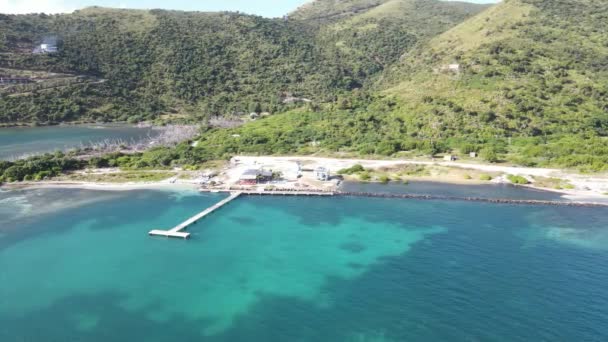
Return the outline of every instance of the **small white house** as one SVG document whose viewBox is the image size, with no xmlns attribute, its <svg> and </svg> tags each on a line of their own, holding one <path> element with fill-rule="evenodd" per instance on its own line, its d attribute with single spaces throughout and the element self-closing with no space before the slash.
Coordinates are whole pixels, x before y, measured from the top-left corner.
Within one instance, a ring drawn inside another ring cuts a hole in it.
<svg viewBox="0 0 608 342">
<path fill-rule="evenodd" d="M 448 66 L 448 70 L 456 72 L 459 72 L 460 70 L 460 64 L 449 64 Z"/>
<path fill-rule="evenodd" d="M 444 161 L 455 161 L 457 160 L 456 156 L 452 155 L 445 155 L 443 158 Z"/>
<path fill-rule="evenodd" d="M 58 52 L 58 50 L 57 46 L 52 44 L 43 43 L 39 45 L 33 50 L 33 53 L 37 54 L 41 54 L 54 53 Z"/>
<path fill-rule="evenodd" d="M 301 168 L 301 164 L 298 162 L 293 162 L 295 163 L 290 163 L 285 165 L 282 169 L 282 174 L 284 179 L 290 181 L 295 181 L 300 178 L 302 174 Z"/>
<path fill-rule="evenodd" d="M 476 158 L 478 157 L 478 153 L 476 152 L 470 152 L 469 155 L 471 158 Z"/>
<path fill-rule="evenodd" d="M 43 43 L 44 44 L 40 44 L 40 51 L 44 53 L 50 53 L 57 52 L 57 46 Z"/>
<path fill-rule="evenodd" d="M 315 177 L 317 180 L 322 181 L 328 181 L 330 178 L 330 170 L 324 167 L 317 167 L 314 171 Z"/>
</svg>

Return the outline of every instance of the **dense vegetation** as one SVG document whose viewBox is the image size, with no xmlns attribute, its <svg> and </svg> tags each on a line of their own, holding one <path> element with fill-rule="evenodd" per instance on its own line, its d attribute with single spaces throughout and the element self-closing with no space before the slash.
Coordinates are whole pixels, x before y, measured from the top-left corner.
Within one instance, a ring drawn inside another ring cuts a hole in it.
<svg viewBox="0 0 608 342">
<path fill-rule="evenodd" d="M 331 27 L 294 19 L 271 19 L 235 13 L 209 13 L 154 10 L 149 11 L 90 8 L 67 15 L 0 15 L 0 53 L 0 66 L 18 69 L 37 69 L 75 73 L 106 79 L 104 83 L 86 86 L 78 85 L 21 96 L 0 98 L 0 123 L 19 122 L 37 122 L 42 123 L 85 120 L 148 120 L 166 114 L 200 120 L 212 116 L 226 116 L 265 112 L 274 113 L 298 106 L 302 99 L 310 99 L 320 103 L 333 100 L 336 96 L 361 87 L 415 44 L 455 25 L 478 11 L 483 7 L 471 5 L 454 6 L 434 0 L 411 13 L 405 12 L 400 16 L 375 16 L 360 23 L 350 23 L 338 33 Z M 48 35 L 60 38 L 59 53 L 51 55 L 32 55 L 32 48 Z M 418 25 L 427 18 L 436 16 L 440 19 L 434 25 Z M 407 0 L 415 4 L 429 2 L 421 0 Z"/>
<path fill-rule="evenodd" d="M 206 161 L 220 158 L 204 149 L 196 149 L 185 142 L 175 147 L 156 147 L 142 153 L 126 154 L 117 152 L 89 158 L 82 158 L 82 151 L 72 151 L 68 153 L 60 153 L 46 154 L 15 161 L 0 161 L 0 184 L 4 182 L 25 181 L 37 181 L 51 178 L 70 171 L 81 170 L 89 167 L 93 168 L 116 167 L 126 170 L 168 170 L 178 166 L 186 168 L 195 167 Z"/>
<path fill-rule="evenodd" d="M 347 152 L 359 154 L 395 155 L 408 151 L 413 154 L 460 153 L 478 152 L 483 159 L 491 162 L 508 161 L 527 166 L 557 166 L 578 168 L 584 171 L 608 170 L 608 32 L 602 28 L 608 17 L 608 1 L 531 1 L 508 0 L 418 47 L 385 72 L 374 90 L 356 91 L 316 110 L 294 111 L 227 132 L 218 131 L 203 137 L 204 141 L 227 153 Z M 446 68 L 450 64 L 459 64 L 458 70 L 452 72 Z"/>
<path fill-rule="evenodd" d="M 506 0 L 465 21 L 481 8 L 471 5 L 420 0 L 358 0 L 346 1 L 320 0 L 297 11 L 288 20 L 263 18 L 226 13 L 218 14 L 184 13 L 161 11 L 114 11 L 91 9 L 68 16 L 11 16 L 0 18 L 0 24 L 10 28 L 0 38 L 6 52 L 34 38 L 47 29 L 64 35 L 63 52 L 55 56 L 5 56 L 2 63 L 84 73 L 108 79 L 106 83 L 53 91 L 35 96 L 0 98 L 0 121 L 60 121 L 86 117 L 97 120 L 127 119 L 140 120 L 167 113 L 186 113 L 197 118 L 253 111 L 269 111 L 276 114 L 233 129 L 210 129 L 203 134 L 197 148 L 185 146 L 130 157 L 120 156 L 99 162 L 134 168 L 186 164 L 243 153 L 257 154 L 290 153 L 337 153 L 394 156 L 477 153 L 488 162 L 509 161 L 520 165 L 573 167 L 586 171 L 608 170 L 608 11 L 607 0 Z M 282 104 L 285 94 L 314 99 L 309 103 Z"/>
<path fill-rule="evenodd" d="M 19 160 L 14 162 L 4 161 L 0 161 L 0 184 L 4 182 L 41 180 L 55 176 L 59 174 L 74 170 L 81 169 L 86 163 L 86 162 L 75 159 L 58 152 L 58 153 L 29 158 L 24 160 Z"/>
<path fill-rule="evenodd" d="M 389 91 L 408 103 L 397 114 L 406 122 L 411 122 L 417 126 L 416 136 L 450 142 L 448 147 L 469 149 L 473 146 L 490 146 L 499 153 L 511 152 L 513 161 L 528 165 L 555 164 L 568 167 L 584 166 L 594 170 L 606 169 L 608 161 L 607 133 L 608 129 L 608 33 L 601 28 L 608 18 L 608 2 L 591 0 L 571 1 L 509 0 L 431 41 L 394 69 L 392 75 L 402 75 L 405 79 L 396 80 Z M 437 71 L 442 65 L 459 62 L 461 70 L 456 74 Z M 462 143 L 455 143 L 456 138 L 461 138 Z"/>
</svg>

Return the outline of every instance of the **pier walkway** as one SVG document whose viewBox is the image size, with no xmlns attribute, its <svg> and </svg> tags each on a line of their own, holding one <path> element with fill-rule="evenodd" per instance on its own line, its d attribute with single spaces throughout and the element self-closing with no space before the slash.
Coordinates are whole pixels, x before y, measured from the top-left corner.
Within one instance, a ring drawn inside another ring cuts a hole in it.
<svg viewBox="0 0 608 342">
<path fill-rule="evenodd" d="M 154 236 L 158 236 L 179 238 L 188 239 L 191 233 L 183 232 L 184 230 L 201 219 L 207 216 L 228 203 L 240 196 L 243 192 L 233 192 L 230 196 L 192 217 L 170 230 L 153 230 L 149 232 L 149 235 Z"/>
<path fill-rule="evenodd" d="M 244 190 L 246 191 L 239 191 L 244 195 L 248 195 L 271 196 L 275 195 L 278 196 L 333 196 L 334 194 L 333 192 L 321 191 L 276 191 L 272 190 L 266 191 L 256 191 L 254 190 L 250 191 Z"/>
</svg>

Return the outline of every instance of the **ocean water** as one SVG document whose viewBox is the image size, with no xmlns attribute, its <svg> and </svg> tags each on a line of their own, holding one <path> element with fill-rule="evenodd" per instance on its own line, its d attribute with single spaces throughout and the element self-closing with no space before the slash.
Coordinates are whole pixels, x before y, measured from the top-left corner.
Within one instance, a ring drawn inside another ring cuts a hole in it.
<svg viewBox="0 0 608 342">
<path fill-rule="evenodd" d="M 111 192 L 49 189 L 0 192 L 0 341 L 607 341 L 608 337 L 608 210 L 601 208 L 583 208 L 505 205 L 452 201 L 425 201 L 346 197 L 324 198 L 241 197 L 190 228 L 191 241 L 147 237 L 148 229 L 168 228 L 221 199 L 226 195 L 151 191 Z"/>
<path fill-rule="evenodd" d="M 142 128 L 129 125 L 113 125 L 74 125 L 39 127 L 30 127 L 0 128 L 0 160 L 14 159 L 26 155 L 37 154 L 56 151 L 57 150 L 64 150 L 94 143 L 101 142 L 107 139 L 112 140 L 122 140 L 127 142 L 136 141 L 159 134 L 158 132 L 150 128 Z"/>
</svg>

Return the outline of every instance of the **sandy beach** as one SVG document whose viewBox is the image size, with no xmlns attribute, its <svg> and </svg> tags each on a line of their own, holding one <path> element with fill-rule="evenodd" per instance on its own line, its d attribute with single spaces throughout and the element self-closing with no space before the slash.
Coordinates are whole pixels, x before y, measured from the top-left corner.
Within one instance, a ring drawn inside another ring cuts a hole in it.
<svg viewBox="0 0 608 342">
<path fill-rule="evenodd" d="M 375 170 L 396 168 L 406 165 L 420 165 L 430 167 L 439 167 L 455 171 L 453 174 L 447 173 L 439 173 L 426 176 L 412 176 L 407 178 L 414 180 L 421 180 L 447 183 L 468 184 L 511 183 L 505 176 L 510 175 L 522 176 L 529 180 L 531 184 L 523 186 L 561 193 L 567 198 L 574 200 L 597 199 L 608 199 L 608 174 L 597 174 L 585 175 L 565 170 L 546 168 L 516 167 L 512 166 L 491 164 L 443 161 L 419 160 L 396 160 L 352 159 L 345 159 L 303 156 L 284 156 L 280 157 L 270 156 L 255 157 L 251 156 L 238 156 L 233 159 L 229 172 L 231 180 L 238 176 L 239 172 L 248 167 L 261 167 L 273 169 L 279 169 L 284 168 L 291 163 L 299 163 L 306 168 L 326 167 L 334 173 L 338 171 L 358 164 L 367 169 Z M 568 189 L 561 189 L 539 186 L 537 178 L 559 179 L 572 186 Z M 489 182 L 485 182 L 478 179 L 466 179 L 459 176 L 469 171 L 474 171 L 492 174 L 494 178 Z"/>
<path fill-rule="evenodd" d="M 137 182 L 115 183 L 92 182 L 82 181 L 52 181 L 30 182 L 24 182 L 8 184 L 4 185 L 3 188 L 8 189 L 26 189 L 49 188 L 67 188 L 93 190 L 116 191 L 147 190 L 160 190 L 173 191 L 196 190 L 199 186 L 198 184 L 190 181 L 182 180 L 178 180 L 173 183 L 168 180 L 153 182 Z"/>
<path fill-rule="evenodd" d="M 573 201 L 606 201 L 608 197 L 608 175 L 600 174 L 585 175 L 565 170 L 546 168 L 533 168 L 491 164 L 424 160 L 397 160 L 345 159 L 304 156 L 240 156 L 232 158 L 229 163 L 215 170 L 206 170 L 205 173 L 214 172 L 212 189 L 225 190 L 238 183 L 240 176 L 248 169 L 261 169 L 277 171 L 284 175 L 285 181 L 276 186 L 283 188 L 300 187 L 324 190 L 335 188 L 336 182 L 319 182 L 309 173 L 304 172 L 302 177 L 295 176 L 298 168 L 310 171 L 318 167 L 326 167 L 335 175 L 337 171 L 359 164 L 368 170 L 389 173 L 408 166 L 423 166 L 430 170 L 426 174 L 410 175 L 405 178 L 413 181 L 417 180 L 458 184 L 489 184 L 510 183 L 506 176 L 511 175 L 522 176 L 529 180 L 530 184 L 522 186 L 556 192 Z M 51 180 L 39 182 L 24 182 L 3 185 L 5 189 L 24 188 L 73 188 L 97 190 L 120 191 L 151 189 L 173 191 L 196 190 L 202 183 L 200 178 L 192 177 L 193 172 L 184 172 L 188 177 L 177 176 L 158 181 L 108 182 L 101 182 L 78 180 Z M 549 187 L 541 182 L 540 179 L 558 180 L 568 185 L 568 188 Z M 114 174 L 121 171 L 114 169 L 87 170 L 91 174 Z M 487 173 L 492 176 L 492 181 L 481 181 L 478 176 L 482 173 Z M 357 177 L 347 177 L 348 180 L 358 180 Z"/>
</svg>

